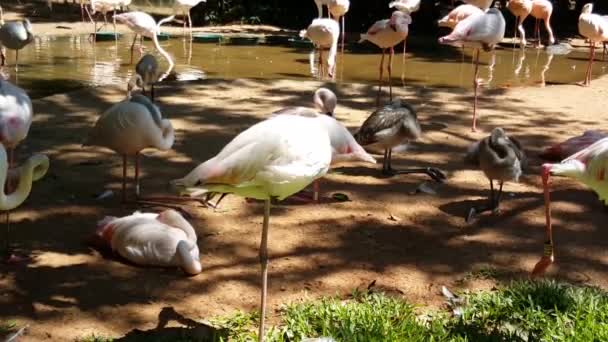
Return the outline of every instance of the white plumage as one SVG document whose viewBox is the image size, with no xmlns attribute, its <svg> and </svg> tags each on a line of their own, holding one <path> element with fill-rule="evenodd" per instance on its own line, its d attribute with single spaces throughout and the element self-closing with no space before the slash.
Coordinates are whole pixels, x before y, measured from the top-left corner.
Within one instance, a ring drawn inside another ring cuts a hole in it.
<svg viewBox="0 0 608 342">
<path fill-rule="evenodd" d="M 579 17 L 578 26 L 579 33 L 590 41 L 590 57 L 586 74 L 585 81 L 582 83 L 587 86 L 590 85 L 592 73 L 592 66 L 595 53 L 595 46 L 596 42 L 601 42 L 608 41 L 608 20 L 606 17 L 593 13 L 593 3 L 588 3 L 583 8 Z"/>
<path fill-rule="evenodd" d="M 202 2 L 206 2 L 206 0 L 176 0 L 174 3 L 174 8 L 175 12 L 181 13 L 184 17 L 184 30 L 186 23 L 186 17 L 188 20 L 189 31 L 192 35 L 192 21 L 190 13 L 190 10 L 197 5 Z"/>
<path fill-rule="evenodd" d="M 340 34 L 340 28 L 338 22 L 333 19 L 321 18 L 323 19 L 314 19 L 307 29 L 300 31 L 300 36 L 303 38 L 307 38 L 311 40 L 316 48 L 319 50 L 319 58 L 321 65 L 323 58 L 323 49 L 330 49 L 326 60 L 328 73 L 330 77 L 333 77 L 335 70 L 336 58 L 338 41 Z M 321 68 L 320 74 L 322 74 L 322 70 Z"/>
<path fill-rule="evenodd" d="M 464 4 L 455 8 L 447 15 L 438 21 L 438 26 L 445 27 L 454 28 L 457 24 L 470 16 L 475 15 L 483 14 L 483 11 L 479 7 L 472 5 L 468 4 Z"/>
<path fill-rule="evenodd" d="M 394 8 L 397 10 L 410 15 L 415 12 L 419 10 L 421 2 L 421 0 L 396 0 L 398 1 L 393 1 L 389 3 L 389 8 Z"/>
<path fill-rule="evenodd" d="M 180 214 L 173 210 L 167 210 L 159 214 L 135 212 L 131 215 L 120 218 L 114 217 L 107 217 L 98 223 L 98 229 L 97 234 L 110 245 L 111 249 L 126 259 L 138 265 L 161 266 L 175 266 L 180 267 L 189 274 L 193 275 L 201 272 L 201 266 L 196 234 L 193 228 Z"/>
</svg>

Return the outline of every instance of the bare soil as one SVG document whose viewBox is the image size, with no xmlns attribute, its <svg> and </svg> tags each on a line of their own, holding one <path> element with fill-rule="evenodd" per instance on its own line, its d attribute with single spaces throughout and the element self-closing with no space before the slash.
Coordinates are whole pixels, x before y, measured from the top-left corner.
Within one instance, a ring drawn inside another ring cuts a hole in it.
<svg viewBox="0 0 608 342">
<path fill-rule="evenodd" d="M 545 147 L 590 129 L 608 129 L 608 78 L 601 78 L 587 88 L 574 85 L 556 85 L 543 88 L 519 88 L 484 91 L 480 99 L 479 133 L 471 133 L 472 90 L 397 86 L 394 93 L 416 107 L 425 134 L 409 151 L 394 155 L 396 168 L 432 166 L 445 170 L 449 178 L 445 185 L 430 184 L 438 194 L 413 194 L 418 186 L 429 179 L 421 175 L 381 176 L 380 165 L 337 168 L 323 180 L 322 189 L 327 196 L 337 192 L 347 194 L 351 201 L 308 205 L 277 204 L 272 210 L 270 238 L 270 315 L 275 321 L 280 304 L 303 298 L 346 294 L 375 280 L 378 286 L 400 294 L 413 303 L 437 307 L 442 304 L 441 284 L 457 289 L 490 288 L 495 282 L 477 277 L 489 268 L 502 280 L 525 278 L 542 253 L 544 217 L 538 153 Z M 20 252 L 31 252 L 33 259 L 28 265 L 0 265 L 0 322 L 11 320 L 30 325 L 24 340 L 75 340 L 93 333 L 117 337 L 167 324 L 170 318 L 199 321 L 238 310 L 256 310 L 259 302 L 259 269 L 257 257 L 263 205 L 228 196 L 219 211 L 188 205 L 198 237 L 204 271 L 196 277 L 187 277 L 180 270 L 136 267 L 111 256 L 105 256 L 85 244 L 97 221 L 107 215 L 123 216 L 137 209 L 159 210 L 120 204 L 121 157 L 103 149 L 81 147 L 80 143 L 99 114 L 125 96 L 124 88 L 110 88 L 91 88 L 34 100 L 35 119 L 28 137 L 17 150 L 21 161 L 34 152 L 46 153 L 51 159 L 50 174 L 35 184 L 28 201 L 11 213 L 11 239 Z M 340 98 L 337 117 L 354 131 L 374 109 L 376 88 L 370 85 L 325 83 L 314 81 L 241 79 L 162 84 L 157 91 L 159 107 L 179 132 L 172 152 L 148 151 L 142 160 L 143 172 L 142 188 L 145 195 L 168 194 L 168 181 L 183 176 L 198 164 L 216 154 L 232 137 L 275 110 L 289 105 L 309 105 L 313 91 L 321 85 L 333 89 Z M 607 212 L 594 193 L 567 179 L 554 179 L 553 190 L 557 261 L 548 276 L 572 282 L 608 287 L 608 247 Z M 530 169 L 520 183 L 507 183 L 500 214 L 483 214 L 473 224 L 465 224 L 464 217 L 470 207 L 484 202 L 490 190 L 482 172 L 467 169 L 462 159 L 468 145 L 499 126 L 522 141 L 532 159 Z M 107 187 L 117 195 L 103 201 L 94 198 Z M 166 326 L 182 326 L 177 321 Z"/>
</svg>

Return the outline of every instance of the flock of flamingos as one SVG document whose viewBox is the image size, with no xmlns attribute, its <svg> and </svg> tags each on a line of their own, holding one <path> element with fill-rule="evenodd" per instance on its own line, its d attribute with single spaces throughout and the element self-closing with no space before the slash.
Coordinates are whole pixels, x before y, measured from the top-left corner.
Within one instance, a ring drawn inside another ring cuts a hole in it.
<svg viewBox="0 0 608 342">
<path fill-rule="evenodd" d="M 319 200 L 319 179 L 338 164 L 353 162 L 376 163 L 375 159 L 362 147 L 381 147 L 384 151 L 382 172 L 386 174 L 424 173 L 439 183 L 447 179 L 442 171 L 435 168 L 396 170 L 391 167 L 392 149 L 419 138 L 421 131 L 415 109 L 407 103 L 392 99 L 392 89 L 390 85 L 391 63 L 395 46 L 406 41 L 412 12 L 419 10 L 421 0 L 398 0 L 388 5 L 395 10 L 389 18 L 375 23 L 360 37 L 382 48 L 377 108 L 353 135 L 332 116 L 337 103 L 336 94 L 323 87 L 314 93 L 312 107 L 286 107 L 239 134 L 214 157 L 201 164 L 182 178 L 170 182 L 175 189 L 188 197 L 147 198 L 140 195 L 139 180 L 139 152 L 146 148 L 170 149 L 174 141 L 173 127 L 154 103 L 154 85 L 162 80 L 157 59 L 151 54 L 144 55 L 136 65 L 134 74 L 128 84 L 128 97 L 101 114 L 84 144 L 106 147 L 123 156 L 123 202 L 127 202 L 126 187 L 127 156 L 135 157 L 135 196 L 138 203 L 147 201 L 196 199 L 211 207 L 217 206 L 227 193 L 264 201 L 264 218 L 259 255 L 262 273 L 260 340 L 264 338 L 268 257 L 267 246 L 271 200 L 282 200 L 293 195 L 312 202 Z M 97 237 L 99 241 L 126 259 L 141 265 L 176 266 L 193 275 L 202 272 L 195 230 L 176 208 L 166 204 L 171 208 L 158 214 L 137 212 L 123 218 L 107 217 L 98 223 Z M 14 162 L 14 148 L 27 136 L 32 120 L 32 102 L 24 90 L 2 78 L 0 85 L 0 181 L 6 190 L 0 193 L 0 210 L 8 212 L 22 204 L 28 196 L 33 182 L 43 178 L 49 167 L 49 158 L 37 153 L 18 166 Z M 559 163 L 542 165 L 542 175 L 546 204 L 546 240 L 543 256 L 533 270 L 533 275 L 542 275 L 554 261 L 554 256 L 548 184 L 549 174 L 576 178 L 597 192 L 601 200 L 608 203 L 608 138 L 584 136 L 560 152 L 573 154 Z M 490 181 L 491 190 L 487 206 L 471 208 L 466 220 L 472 220 L 478 213 L 497 210 L 504 182 L 518 181 L 526 164 L 526 156 L 519 142 L 500 128 L 494 128 L 490 135 L 470 146 L 465 159 L 482 170 Z M 480 50 L 491 51 L 504 38 L 505 20 L 501 12 L 492 6 L 493 0 L 466 0 L 438 23 L 454 29 L 449 35 L 439 38 L 440 43 L 475 48 L 478 66 Z M 320 63 L 326 62 L 327 74 L 333 76 L 340 32 L 344 32 L 344 18 L 349 8 L 349 0 L 315 0 L 320 14 L 300 35 L 311 40 L 321 53 L 329 48 L 328 58 L 319 57 Z M 595 43 L 608 41 L 608 19 L 592 12 L 593 4 L 586 4 L 579 17 L 579 32 L 590 41 L 590 60 L 583 85 L 590 85 Z M 522 49 L 527 45 L 522 23 L 528 15 L 544 21 L 551 45 L 555 42 L 549 21 L 553 9 L 549 0 L 510 0 L 508 7 L 516 17 Z M 125 24 L 136 33 L 131 49 L 131 55 L 138 35 L 149 37 L 172 69 L 173 59 L 159 46 L 157 36 L 161 23 L 172 20 L 172 16 L 158 23 L 147 14 L 140 11 L 113 15 L 114 20 Z M 0 27 L 0 41 L 3 47 L 18 51 L 34 39 L 28 20 L 3 23 Z M 113 11 L 131 1 L 93 1 L 83 8 L 90 14 Z M 390 103 L 383 106 L 380 98 L 386 50 L 390 50 L 388 65 Z M 476 65 L 473 83 L 475 93 L 472 130 L 476 129 L 477 94 L 480 83 Z M 177 0 L 186 15 L 200 0 Z M 20 258 L 8 252 L 7 262 L 20 262 Z M 323 6 L 327 6 L 332 18 L 323 18 Z M 301 191 L 312 183 L 314 190 L 312 195 Z M 134 88 L 142 88 L 142 94 L 131 94 Z M 216 195 L 220 196 L 214 205 L 210 202 Z M 8 246 L 8 217 L 7 213 L 7 250 Z"/>
</svg>

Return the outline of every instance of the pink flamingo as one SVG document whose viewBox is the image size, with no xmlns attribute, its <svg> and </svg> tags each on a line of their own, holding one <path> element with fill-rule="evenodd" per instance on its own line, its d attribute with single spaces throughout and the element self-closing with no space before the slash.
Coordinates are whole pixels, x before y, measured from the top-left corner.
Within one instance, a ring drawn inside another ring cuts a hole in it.
<svg viewBox="0 0 608 342">
<path fill-rule="evenodd" d="M 311 40 L 316 48 L 319 52 L 319 77 L 322 78 L 324 73 L 323 62 L 323 49 L 330 49 L 327 58 L 327 72 L 330 77 L 334 76 L 336 62 L 337 46 L 340 33 L 340 28 L 338 22 L 333 19 L 322 18 L 320 19 L 314 19 L 313 21 L 306 30 L 301 30 L 299 34 L 301 38 L 307 38 Z"/>
<path fill-rule="evenodd" d="M 479 7 L 472 5 L 468 4 L 464 4 L 455 8 L 447 15 L 438 21 L 438 26 L 443 27 L 448 27 L 453 29 L 458 23 L 472 15 L 483 14 L 483 11 Z"/>
<path fill-rule="evenodd" d="M 593 13 L 593 3 L 588 3 L 583 8 L 579 17 L 578 28 L 580 34 L 589 40 L 590 44 L 590 53 L 589 62 L 584 82 L 580 84 L 584 86 L 589 86 L 591 82 L 593 60 L 595 56 L 595 46 L 596 42 L 601 42 L 608 41 L 608 18 Z"/>
<path fill-rule="evenodd" d="M 504 18 L 499 10 L 495 8 L 491 8 L 485 13 L 470 16 L 456 25 L 451 34 L 440 38 L 438 43 L 461 46 L 470 46 L 476 49 L 476 62 L 473 85 L 474 85 L 474 96 L 473 117 L 472 130 L 476 132 L 476 118 L 478 91 L 480 83 L 479 77 L 479 56 L 481 47 L 486 51 L 491 51 L 504 38 L 505 26 L 505 22 Z"/>
<path fill-rule="evenodd" d="M 463 0 L 464 3 L 472 5 L 477 7 L 485 11 L 490 8 L 494 1 L 495 0 Z"/>
<path fill-rule="evenodd" d="M 538 38 L 537 44 L 540 45 L 540 31 L 539 20 L 543 20 L 546 29 L 549 36 L 549 41 L 550 45 L 555 43 L 553 32 L 550 24 L 550 20 L 553 10 L 553 6 L 551 2 L 547 0 L 510 0 L 507 7 L 516 18 L 516 25 L 521 37 L 520 45 L 523 49 L 526 44 L 525 31 L 523 27 L 523 23 L 529 14 L 536 19 L 535 34 Z"/>
<path fill-rule="evenodd" d="M 378 21 L 371 26 L 365 34 L 361 34 L 361 38 L 359 42 L 369 41 L 382 49 L 382 57 L 380 62 L 379 75 L 379 82 L 376 106 L 380 108 L 380 96 L 383 78 L 384 61 L 386 50 L 390 49 L 389 61 L 387 66 L 389 82 L 389 93 L 391 103 L 392 101 L 392 84 L 391 80 L 392 74 L 392 60 L 394 53 L 394 46 L 406 40 L 409 30 L 409 25 L 411 22 L 411 16 L 400 11 L 394 11 L 390 19 L 386 19 Z"/>
<path fill-rule="evenodd" d="M 553 234 L 551 218 L 551 206 L 549 186 L 549 175 L 564 176 L 578 180 L 592 189 L 597 193 L 601 201 L 608 205 L 608 138 L 604 138 L 571 156 L 567 158 L 560 163 L 554 164 L 544 164 L 542 168 L 542 177 L 544 190 L 546 225 L 545 229 L 546 241 L 544 245 L 544 252 L 543 256 L 533 269 L 532 275 L 537 276 L 543 275 L 547 269 L 555 261 Z"/>
</svg>

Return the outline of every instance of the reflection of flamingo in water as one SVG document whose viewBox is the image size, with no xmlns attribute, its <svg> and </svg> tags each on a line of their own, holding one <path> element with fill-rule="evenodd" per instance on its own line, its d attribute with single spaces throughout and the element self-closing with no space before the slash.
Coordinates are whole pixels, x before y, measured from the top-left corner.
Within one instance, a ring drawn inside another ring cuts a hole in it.
<svg viewBox="0 0 608 342">
<path fill-rule="evenodd" d="M 545 63 L 542 68 L 540 75 L 541 76 L 540 87 L 545 87 L 546 83 L 546 79 L 545 77 L 546 73 L 550 68 L 554 55 L 555 54 L 548 53 L 547 55 L 547 59 Z"/>
</svg>

